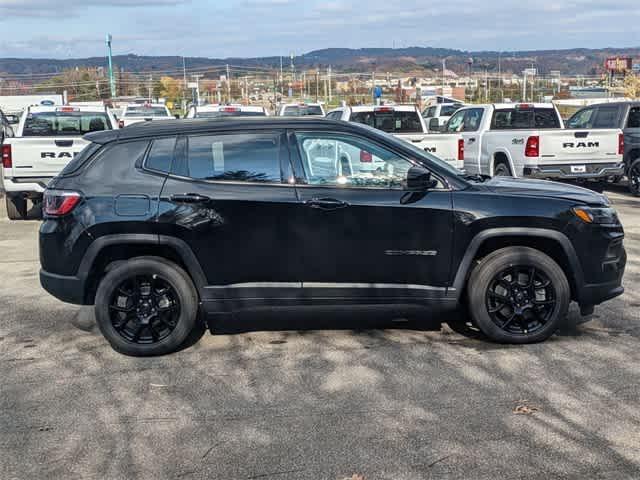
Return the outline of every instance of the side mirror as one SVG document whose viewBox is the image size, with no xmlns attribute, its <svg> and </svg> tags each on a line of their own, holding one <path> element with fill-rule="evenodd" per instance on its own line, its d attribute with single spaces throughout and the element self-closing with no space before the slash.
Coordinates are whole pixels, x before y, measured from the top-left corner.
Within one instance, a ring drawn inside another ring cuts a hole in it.
<svg viewBox="0 0 640 480">
<path fill-rule="evenodd" d="M 407 174 L 407 191 L 422 192 L 436 187 L 438 183 L 437 180 L 431 178 L 431 172 L 424 168 L 419 166 L 415 166 L 410 168 Z"/>
<path fill-rule="evenodd" d="M 431 118 L 429 122 L 428 127 L 429 131 L 435 131 L 440 132 L 441 128 L 440 123 L 438 118 Z"/>
</svg>

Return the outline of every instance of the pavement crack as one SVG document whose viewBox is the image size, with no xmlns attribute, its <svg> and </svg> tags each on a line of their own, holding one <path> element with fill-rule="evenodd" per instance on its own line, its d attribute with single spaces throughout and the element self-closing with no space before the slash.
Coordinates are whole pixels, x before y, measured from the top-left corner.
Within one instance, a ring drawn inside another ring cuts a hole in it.
<svg viewBox="0 0 640 480">
<path fill-rule="evenodd" d="M 428 468 L 431 468 L 440 463 L 444 461 L 453 456 L 453 454 L 450 454 L 440 458 L 429 464 L 428 463 Z"/>
</svg>

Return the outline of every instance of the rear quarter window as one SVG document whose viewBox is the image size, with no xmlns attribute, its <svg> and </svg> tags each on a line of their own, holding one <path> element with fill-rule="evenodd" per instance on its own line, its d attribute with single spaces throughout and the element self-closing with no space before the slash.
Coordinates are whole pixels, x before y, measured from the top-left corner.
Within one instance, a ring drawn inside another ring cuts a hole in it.
<svg viewBox="0 0 640 480">
<path fill-rule="evenodd" d="M 101 145 L 95 143 L 91 143 L 78 153 L 62 170 L 59 175 L 62 177 L 66 176 L 70 176 L 78 172 L 87 161 L 100 149 Z"/>
</svg>

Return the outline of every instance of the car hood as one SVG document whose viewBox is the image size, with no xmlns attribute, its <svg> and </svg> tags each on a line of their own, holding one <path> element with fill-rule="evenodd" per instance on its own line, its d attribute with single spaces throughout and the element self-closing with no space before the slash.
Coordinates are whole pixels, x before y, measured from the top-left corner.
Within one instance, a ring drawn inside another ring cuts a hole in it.
<svg viewBox="0 0 640 480">
<path fill-rule="evenodd" d="M 588 189 L 565 183 L 542 180 L 524 179 L 497 176 L 486 181 L 483 185 L 488 189 L 496 193 L 512 195 L 526 196 L 550 197 L 574 201 L 586 204 L 605 205 L 609 205 L 609 201 L 606 196 Z"/>
</svg>

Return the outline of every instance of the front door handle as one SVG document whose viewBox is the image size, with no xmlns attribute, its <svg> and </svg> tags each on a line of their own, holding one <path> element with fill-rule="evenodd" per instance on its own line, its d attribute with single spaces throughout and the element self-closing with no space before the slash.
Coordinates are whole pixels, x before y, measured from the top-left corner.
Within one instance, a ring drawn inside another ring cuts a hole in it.
<svg viewBox="0 0 640 480">
<path fill-rule="evenodd" d="M 191 204 L 200 203 L 204 203 L 210 201 L 210 197 L 203 195 L 192 193 L 187 193 L 185 194 L 175 194 L 170 197 L 172 202 L 181 203 L 187 203 Z"/>
<path fill-rule="evenodd" d="M 348 207 L 349 205 L 347 202 L 336 199 L 330 198 L 315 198 L 306 201 L 305 204 L 310 207 L 316 209 L 328 211 L 335 210 Z"/>
<path fill-rule="evenodd" d="M 477 140 L 474 138 L 470 138 L 468 139 L 469 143 L 473 143 Z"/>
</svg>

